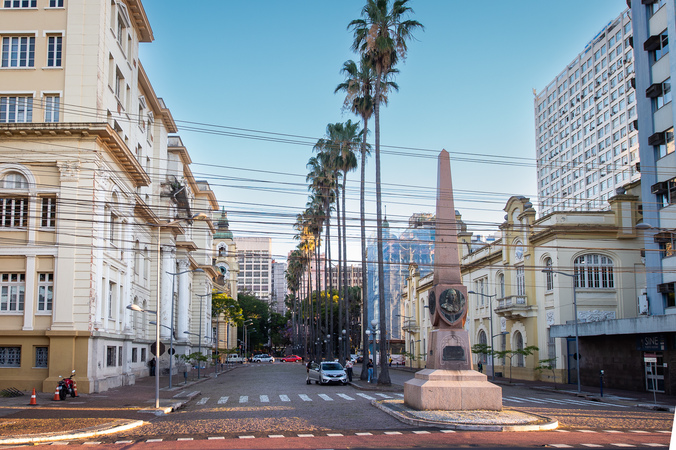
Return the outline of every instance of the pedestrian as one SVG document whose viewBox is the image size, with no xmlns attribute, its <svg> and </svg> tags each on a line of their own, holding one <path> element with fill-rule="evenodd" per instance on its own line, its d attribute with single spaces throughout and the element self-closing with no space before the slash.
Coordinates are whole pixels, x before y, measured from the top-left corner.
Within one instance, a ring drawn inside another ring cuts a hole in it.
<svg viewBox="0 0 676 450">
<path fill-rule="evenodd" d="M 478 362 L 478 370 L 481 374 L 483 371 L 483 366 L 481 362 Z"/>
<path fill-rule="evenodd" d="M 349 358 L 348 360 L 345 367 L 349 382 L 352 382 L 353 374 L 353 364 L 351 360 Z"/>
<path fill-rule="evenodd" d="M 312 362 L 313 361 L 309 360 L 306 365 L 306 371 L 307 375 L 306 378 L 306 384 L 311 384 L 311 382 L 309 376 L 309 372 Z"/>
<path fill-rule="evenodd" d="M 149 362 L 150 372 L 150 376 L 155 376 L 156 364 L 156 362 L 155 358 L 152 358 Z"/>
<path fill-rule="evenodd" d="M 370 383 L 372 382 L 373 374 L 373 364 L 372 359 L 369 359 L 369 361 L 367 365 L 368 371 L 368 383 Z"/>
<path fill-rule="evenodd" d="M 391 367 L 393 362 L 393 358 L 391 356 L 389 359 L 389 366 Z"/>
</svg>

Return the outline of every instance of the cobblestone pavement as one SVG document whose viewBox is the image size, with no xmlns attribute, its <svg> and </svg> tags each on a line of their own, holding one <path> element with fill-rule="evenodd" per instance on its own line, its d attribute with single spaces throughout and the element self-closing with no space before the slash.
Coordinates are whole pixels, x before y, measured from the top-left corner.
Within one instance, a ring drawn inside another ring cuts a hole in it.
<svg viewBox="0 0 676 450">
<path fill-rule="evenodd" d="M 284 400 L 289 381 L 284 378 L 268 385 L 245 403 L 238 392 L 230 393 L 226 402 L 221 404 L 225 387 L 237 391 L 235 382 L 257 387 L 257 376 L 263 374 L 263 366 L 246 366 L 237 366 L 215 378 L 211 372 L 206 378 L 167 390 L 168 379 L 162 376 L 160 394 L 163 405 L 191 400 L 184 409 L 162 417 L 140 411 L 154 406 L 155 386 L 153 377 L 138 379 L 136 385 L 120 387 L 100 394 L 83 394 L 78 398 L 69 398 L 65 401 L 52 401 L 53 394 L 38 394 L 38 406 L 28 407 L 29 396 L 14 398 L 0 398 L 0 438 L 19 435 L 72 430 L 124 420 L 144 420 L 144 425 L 107 439 L 111 442 L 121 439 L 139 440 L 152 436 L 175 439 L 182 436 L 241 435 L 265 436 L 286 433 L 317 433 L 330 434 L 337 429 L 359 433 L 374 427 L 384 432 L 396 432 L 410 428 L 363 402 L 349 410 L 349 421 L 338 416 L 319 418 L 329 404 L 357 404 L 359 392 L 377 398 L 401 398 L 404 382 L 413 376 L 413 372 L 397 369 L 391 371 L 392 386 L 380 386 L 359 381 L 357 372 L 352 386 L 329 388 L 322 386 L 305 387 L 312 401 L 305 401 L 300 395 Z M 648 404 L 653 402 L 652 393 L 605 390 L 603 402 L 598 402 L 598 390 L 584 389 L 583 397 L 576 397 L 573 386 L 563 384 L 563 389 L 555 389 L 551 384 L 526 382 L 507 383 L 499 379 L 504 395 L 512 399 L 512 403 L 505 401 L 505 406 L 512 409 L 557 418 L 563 430 L 580 428 L 600 430 L 616 428 L 664 431 L 671 430 L 674 412 L 644 410 L 636 408 L 638 403 Z M 554 403 L 528 404 L 526 398 L 573 399 L 594 401 L 600 406 L 579 404 L 562 405 Z M 299 364 L 285 369 L 294 371 L 293 382 L 304 386 L 304 368 Z M 675 398 L 658 394 L 656 402 L 664 407 L 673 406 Z M 303 405 L 303 414 L 295 410 L 296 403 Z M 340 394 L 355 398 L 354 403 L 342 398 Z"/>
</svg>

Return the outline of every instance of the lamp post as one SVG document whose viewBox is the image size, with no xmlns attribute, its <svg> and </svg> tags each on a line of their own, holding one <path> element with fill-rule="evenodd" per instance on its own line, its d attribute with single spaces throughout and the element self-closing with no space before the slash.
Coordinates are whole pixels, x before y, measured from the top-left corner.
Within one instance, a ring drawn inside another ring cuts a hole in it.
<svg viewBox="0 0 676 450">
<path fill-rule="evenodd" d="M 244 331 L 243 331 L 244 351 L 244 357 L 245 361 L 247 359 L 246 357 L 248 348 L 247 343 L 248 345 L 247 330 L 247 326 L 248 324 L 253 322 L 253 319 L 247 319 L 247 320 L 243 322 Z"/>
<path fill-rule="evenodd" d="M 161 229 L 167 227 L 175 225 L 185 220 L 189 222 L 195 220 L 205 220 L 209 217 L 205 213 L 201 213 L 188 218 L 184 218 L 162 223 L 145 223 L 147 225 L 158 229 L 157 242 L 157 257 L 156 304 L 157 308 L 156 313 L 159 323 L 161 320 L 161 305 L 160 290 L 161 282 L 160 278 L 161 274 L 160 260 L 161 250 Z M 159 373 L 160 327 L 156 325 L 156 334 L 155 338 L 156 352 L 156 356 L 157 360 L 155 374 L 155 408 L 160 409 L 159 388 Z"/>
<path fill-rule="evenodd" d="M 196 294 L 197 297 L 199 297 L 200 310 L 199 323 L 199 330 L 198 337 L 199 335 L 198 348 L 198 352 L 201 357 L 202 339 L 202 325 L 203 307 L 202 309 L 203 301 L 203 297 L 207 297 L 212 295 L 212 293 L 208 293 L 206 294 Z M 198 363 L 198 379 L 200 379 L 200 373 L 201 363 Z M 191 333 L 185 332 L 187 335 Z M 216 292 L 217 294 L 221 292 Z"/>
<path fill-rule="evenodd" d="M 581 393 L 580 366 L 580 362 L 581 360 L 579 350 L 579 342 L 578 319 L 576 296 L 576 274 L 570 274 L 565 272 L 554 270 L 547 268 L 542 270 L 543 273 L 554 273 L 573 278 L 573 294 L 574 316 L 575 326 L 576 362 L 577 386 L 577 390 L 578 394 Z"/>
<path fill-rule="evenodd" d="M 493 338 L 495 337 L 493 333 L 493 313 L 492 302 L 493 298 L 497 296 L 497 294 L 492 294 L 492 295 L 480 293 L 473 291 L 468 291 L 469 294 L 473 294 L 488 298 L 490 309 L 490 313 L 489 320 L 490 324 L 491 344 L 490 346 L 491 350 L 491 360 L 492 380 L 495 381 L 494 346 L 493 344 L 494 342 Z"/>
<path fill-rule="evenodd" d="M 342 339 L 344 347 L 345 362 L 352 359 L 349 351 L 350 348 L 349 345 L 349 340 L 347 335 L 347 331 L 348 330 L 344 329 L 341 331 Z M 341 337 L 339 337 L 339 341 L 340 339 Z"/>
<path fill-rule="evenodd" d="M 173 388 L 172 387 L 173 364 L 174 352 L 173 347 L 174 325 L 174 309 L 175 281 L 175 276 L 190 273 L 204 272 L 204 270 L 200 268 L 189 270 L 174 273 L 166 271 L 166 273 L 172 276 L 172 286 L 171 307 L 170 338 L 169 377 L 169 389 Z"/>
<path fill-rule="evenodd" d="M 372 335 L 374 360 L 378 359 L 377 358 L 377 352 L 376 348 L 377 342 L 377 335 L 379 331 L 377 327 L 379 322 L 375 319 L 371 320 L 371 326 L 364 332 L 368 337 Z M 377 363 L 375 360 L 373 363 L 373 379 L 377 380 Z"/>
</svg>

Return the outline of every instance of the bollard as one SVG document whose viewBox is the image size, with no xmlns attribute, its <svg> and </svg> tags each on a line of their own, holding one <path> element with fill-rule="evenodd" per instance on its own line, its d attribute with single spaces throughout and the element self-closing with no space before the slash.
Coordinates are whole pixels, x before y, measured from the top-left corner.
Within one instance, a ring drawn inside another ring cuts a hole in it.
<svg viewBox="0 0 676 450">
<path fill-rule="evenodd" d="M 55 391 L 53 399 L 53 401 L 61 401 L 59 393 L 60 389 L 60 388 L 57 384 Z"/>
<path fill-rule="evenodd" d="M 600 396 L 603 397 L 603 386 L 604 370 L 600 370 Z"/>
<path fill-rule="evenodd" d="M 186 371 L 183 372 L 184 378 L 184 384 L 186 384 L 187 386 L 188 372 Z"/>
</svg>

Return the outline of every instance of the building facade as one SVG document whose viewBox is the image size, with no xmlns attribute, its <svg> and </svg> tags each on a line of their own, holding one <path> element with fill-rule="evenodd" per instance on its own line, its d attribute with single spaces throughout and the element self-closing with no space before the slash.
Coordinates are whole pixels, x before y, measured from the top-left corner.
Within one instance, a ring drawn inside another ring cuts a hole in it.
<svg viewBox="0 0 676 450">
<path fill-rule="evenodd" d="M 236 237 L 235 242 L 237 249 L 239 272 L 237 280 L 240 292 L 248 292 L 254 295 L 259 299 L 269 303 L 271 299 L 272 291 L 272 283 L 271 278 L 272 274 L 271 239 L 259 237 Z"/>
<path fill-rule="evenodd" d="M 555 211 L 578 210 L 588 211 L 609 209 L 608 199 L 614 195 L 615 189 L 640 178 L 636 92 L 634 78 L 635 67 L 632 46 L 632 24 L 629 11 L 625 10 L 621 15 L 610 22 L 587 44 L 582 52 L 543 90 L 535 94 L 534 105 L 539 210 L 543 216 Z"/>
<path fill-rule="evenodd" d="M 216 230 L 213 236 L 213 243 L 214 253 L 212 264 L 219 273 L 214 281 L 215 288 L 236 301 L 238 293 L 238 279 L 239 269 L 237 248 L 232 233 L 229 229 L 229 224 L 226 212 L 224 208 L 216 222 Z M 232 314 L 228 313 L 211 318 L 214 347 L 221 349 L 231 349 L 237 347 L 237 326 L 231 319 Z"/>
<path fill-rule="evenodd" d="M 278 262 L 273 259 L 271 268 L 272 280 L 272 285 L 271 289 L 272 293 L 271 304 L 272 311 L 276 312 L 283 315 L 287 310 L 285 302 L 287 291 L 286 270 L 287 266 L 286 262 Z"/>
<path fill-rule="evenodd" d="M 189 168 L 189 158 L 179 139 L 169 136 L 178 130 L 169 109 L 156 94 L 138 57 L 139 44 L 153 41 L 152 29 L 139 0 L 32 0 L 0 4 L 0 37 L 2 44 L 0 99 L 0 202 L 2 210 L 0 257 L 0 312 L 4 329 L 0 341 L 0 386 L 28 390 L 53 391 L 60 377 L 76 370 L 79 389 L 87 394 L 134 382 L 136 377 L 147 375 L 156 328 L 148 322 L 158 319 L 150 313 L 137 313 L 126 308 L 132 304 L 147 311 L 161 311 L 162 343 L 169 344 L 170 328 L 187 351 L 192 343 L 183 331 L 198 331 L 197 292 L 211 291 L 211 240 L 214 229 L 210 221 L 190 221 L 198 213 L 209 213 L 218 206 L 208 184 L 194 180 Z M 167 352 L 158 360 L 160 368 L 168 365 Z M 202 267 L 203 273 L 190 272 Z"/>
</svg>

